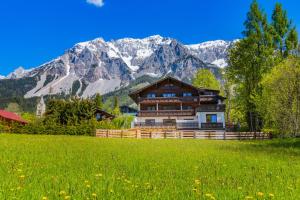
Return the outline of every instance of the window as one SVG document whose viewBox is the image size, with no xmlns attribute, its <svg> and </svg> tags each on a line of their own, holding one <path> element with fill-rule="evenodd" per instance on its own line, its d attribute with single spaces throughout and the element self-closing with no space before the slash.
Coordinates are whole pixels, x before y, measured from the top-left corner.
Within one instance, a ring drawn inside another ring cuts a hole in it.
<svg viewBox="0 0 300 200">
<path fill-rule="evenodd" d="M 163 125 L 166 126 L 175 126 L 176 124 L 176 120 L 174 119 L 163 119 Z"/>
<path fill-rule="evenodd" d="M 182 108 L 182 110 L 192 110 L 194 108 L 191 106 L 183 105 Z"/>
<path fill-rule="evenodd" d="M 215 114 L 207 114 L 206 117 L 206 123 L 217 123 L 217 115 Z"/>
<path fill-rule="evenodd" d="M 149 93 L 148 95 L 147 93 L 147 98 L 155 98 L 156 96 L 157 95 L 153 93 Z"/>
<path fill-rule="evenodd" d="M 163 93 L 163 95 L 161 96 L 166 97 L 176 97 L 176 94 L 174 93 Z"/>
<path fill-rule="evenodd" d="M 188 97 L 193 95 L 189 92 L 184 92 L 183 95 L 183 97 Z"/>
<path fill-rule="evenodd" d="M 148 106 L 147 109 L 149 111 L 155 111 L 156 110 L 156 106 Z"/>
<path fill-rule="evenodd" d="M 145 125 L 150 126 L 154 126 L 155 124 L 155 119 L 146 119 L 145 121 Z"/>
</svg>

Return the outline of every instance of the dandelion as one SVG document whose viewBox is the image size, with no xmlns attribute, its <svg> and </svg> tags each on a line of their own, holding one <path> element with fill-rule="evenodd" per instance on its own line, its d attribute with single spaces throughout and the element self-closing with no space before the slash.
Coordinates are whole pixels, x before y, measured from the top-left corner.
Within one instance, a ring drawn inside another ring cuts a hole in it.
<svg viewBox="0 0 300 200">
<path fill-rule="evenodd" d="M 21 169 L 17 169 L 17 172 L 22 172 L 24 170 Z"/>
<path fill-rule="evenodd" d="M 66 194 L 66 192 L 64 191 L 60 191 L 59 194 L 61 196 L 65 196 Z"/>
<path fill-rule="evenodd" d="M 92 197 L 96 198 L 97 196 L 97 194 L 96 193 L 92 193 Z"/>
<path fill-rule="evenodd" d="M 20 179 L 24 179 L 25 177 L 25 175 L 20 175 L 19 177 Z"/>
<path fill-rule="evenodd" d="M 208 197 L 212 197 L 212 194 L 206 193 L 205 196 Z"/>
<path fill-rule="evenodd" d="M 70 200 L 71 198 L 71 196 L 65 196 L 64 199 L 66 200 Z"/>
<path fill-rule="evenodd" d="M 259 192 L 256 194 L 260 197 L 263 197 L 264 195 L 264 193 L 260 192 Z"/>
<path fill-rule="evenodd" d="M 88 184 L 85 186 L 88 188 L 92 187 Z"/>
<path fill-rule="evenodd" d="M 48 200 L 48 198 L 46 197 L 42 197 L 42 200 Z"/>
<path fill-rule="evenodd" d="M 85 180 L 84 183 L 87 184 L 90 182 L 87 180 Z"/>
<path fill-rule="evenodd" d="M 248 200 L 255 199 L 251 196 L 247 196 L 246 195 L 245 200 Z"/>
<path fill-rule="evenodd" d="M 273 193 L 269 193 L 269 197 L 272 198 L 275 196 Z"/>
<path fill-rule="evenodd" d="M 94 175 L 98 178 L 104 176 L 100 173 L 98 174 Z"/>
<path fill-rule="evenodd" d="M 200 185 L 201 181 L 198 179 L 197 179 L 194 181 L 196 185 Z"/>
</svg>

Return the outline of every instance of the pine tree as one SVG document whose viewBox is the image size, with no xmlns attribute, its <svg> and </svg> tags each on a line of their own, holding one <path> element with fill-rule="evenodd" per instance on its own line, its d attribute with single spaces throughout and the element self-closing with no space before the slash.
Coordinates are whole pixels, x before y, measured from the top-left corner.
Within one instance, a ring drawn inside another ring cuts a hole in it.
<svg viewBox="0 0 300 200">
<path fill-rule="evenodd" d="M 97 93 L 94 101 L 95 101 L 96 108 L 99 109 L 103 109 L 103 105 L 102 96 L 98 93 Z"/>
<path fill-rule="evenodd" d="M 119 101 L 118 100 L 117 96 L 114 96 L 114 107 L 112 113 L 113 111 L 113 115 L 117 116 L 120 115 Z"/>
<path fill-rule="evenodd" d="M 291 50 L 295 50 L 297 48 L 298 42 L 298 34 L 295 27 L 292 27 L 292 23 L 288 18 L 286 10 L 283 9 L 281 4 L 280 3 L 276 3 L 272 16 L 272 22 L 273 36 L 275 49 L 279 52 L 281 57 L 286 57 L 290 54 Z"/>
<path fill-rule="evenodd" d="M 259 117 L 257 114 L 255 104 L 253 99 L 257 95 L 261 95 L 261 91 L 260 82 L 264 74 L 268 72 L 272 67 L 273 59 L 272 55 L 274 50 L 271 31 L 271 28 L 268 23 L 266 15 L 259 7 L 258 3 L 254 0 L 250 7 L 250 10 L 247 14 L 247 18 L 244 24 L 245 28 L 243 32 L 245 38 L 239 41 L 229 52 L 229 65 L 227 72 L 229 77 L 236 85 L 236 92 L 239 97 L 239 103 L 244 111 L 248 127 L 252 132 L 258 129 L 259 122 Z"/>
</svg>

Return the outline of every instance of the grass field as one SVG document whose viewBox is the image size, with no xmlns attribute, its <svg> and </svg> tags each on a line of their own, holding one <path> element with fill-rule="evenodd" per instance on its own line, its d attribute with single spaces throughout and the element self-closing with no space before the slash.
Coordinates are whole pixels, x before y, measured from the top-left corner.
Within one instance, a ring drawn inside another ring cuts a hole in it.
<svg viewBox="0 0 300 200">
<path fill-rule="evenodd" d="M 10 135 L 1 134 L 0 139 L 0 199 L 94 199 L 230 199 L 288 199 L 295 200 L 300 199 L 300 140 L 276 141 L 249 141 L 245 142 L 233 141 L 178 140 L 101 139 L 89 137 L 50 136 Z"/>
</svg>

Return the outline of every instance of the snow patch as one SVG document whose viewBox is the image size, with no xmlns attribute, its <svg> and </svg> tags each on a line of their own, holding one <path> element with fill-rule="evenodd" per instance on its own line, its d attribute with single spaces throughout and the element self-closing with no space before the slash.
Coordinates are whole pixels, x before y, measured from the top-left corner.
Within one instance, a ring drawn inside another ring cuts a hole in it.
<svg viewBox="0 0 300 200">
<path fill-rule="evenodd" d="M 228 65 L 225 59 L 219 59 L 214 61 L 211 63 L 221 68 L 223 68 L 227 66 Z"/>
</svg>

